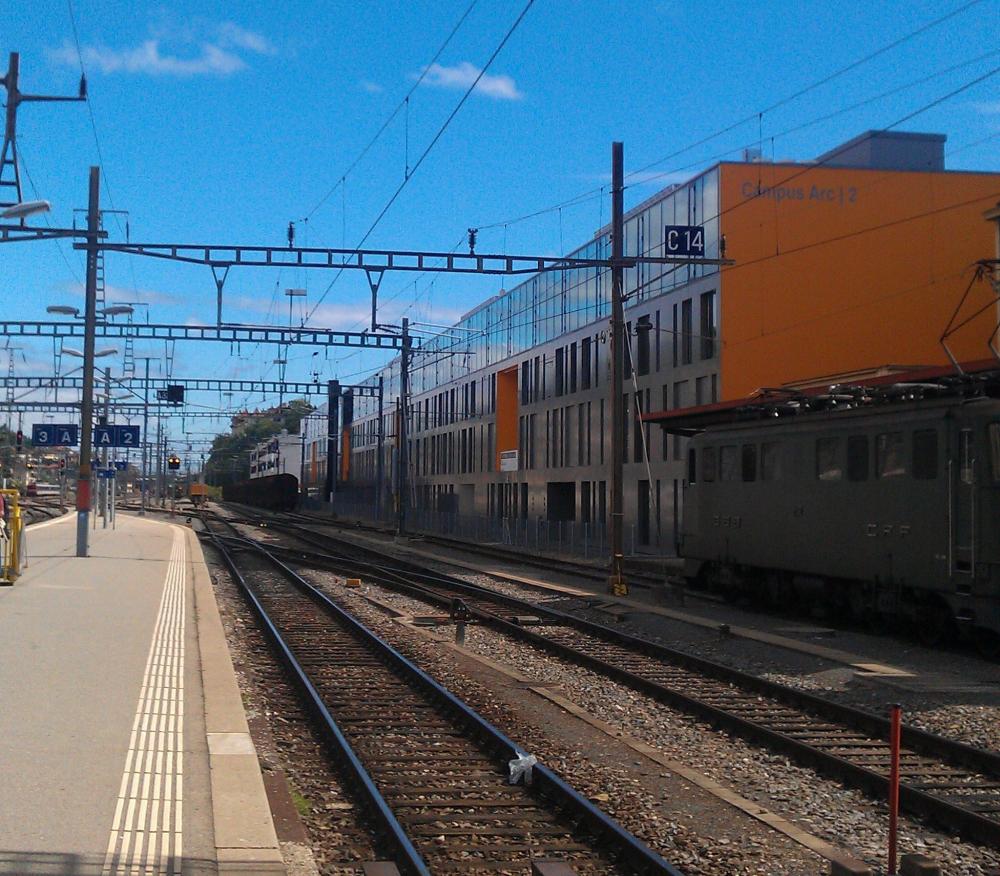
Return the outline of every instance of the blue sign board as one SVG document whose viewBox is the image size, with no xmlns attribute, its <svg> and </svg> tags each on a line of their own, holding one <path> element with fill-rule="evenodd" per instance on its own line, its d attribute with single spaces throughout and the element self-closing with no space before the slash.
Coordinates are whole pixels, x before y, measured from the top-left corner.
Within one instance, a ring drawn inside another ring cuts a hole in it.
<svg viewBox="0 0 1000 876">
<path fill-rule="evenodd" d="M 705 235 L 703 226 L 665 225 L 664 250 L 664 256 L 685 256 L 704 257 L 705 251 Z"/>
<path fill-rule="evenodd" d="M 115 446 L 115 427 L 111 425 L 99 425 L 94 427 L 93 436 L 93 445 L 95 449 L 106 448 Z"/>
<path fill-rule="evenodd" d="M 78 445 L 78 428 L 76 424 L 35 424 L 32 428 L 32 444 L 37 447 L 74 446 Z"/>
<path fill-rule="evenodd" d="M 115 446 L 125 448 L 140 447 L 140 426 L 119 425 L 114 427 L 115 431 Z"/>
<path fill-rule="evenodd" d="M 109 479 L 113 479 L 116 474 L 116 470 L 112 468 L 110 469 L 99 469 L 95 472 L 98 478 Z"/>
<path fill-rule="evenodd" d="M 94 426 L 93 439 L 93 447 L 98 448 L 123 447 L 128 448 L 139 447 L 140 426 L 107 425 Z"/>
<path fill-rule="evenodd" d="M 115 469 L 119 471 L 126 471 L 128 467 L 128 460 L 116 460 L 114 463 Z"/>
</svg>

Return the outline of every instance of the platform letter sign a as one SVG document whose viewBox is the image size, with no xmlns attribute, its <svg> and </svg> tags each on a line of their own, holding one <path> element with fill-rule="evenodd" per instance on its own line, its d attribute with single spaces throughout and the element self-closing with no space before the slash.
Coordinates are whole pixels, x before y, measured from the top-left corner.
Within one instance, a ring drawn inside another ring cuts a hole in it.
<svg viewBox="0 0 1000 876">
<path fill-rule="evenodd" d="M 94 427 L 93 438 L 93 446 L 97 449 L 114 447 L 115 427 L 110 425 L 99 425 Z"/>
<path fill-rule="evenodd" d="M 703 226 L 665 225 L 664 252 L 665 256 L 685 256 L 704 257 L 705 251 L 705 238 Z"/>
</svg>

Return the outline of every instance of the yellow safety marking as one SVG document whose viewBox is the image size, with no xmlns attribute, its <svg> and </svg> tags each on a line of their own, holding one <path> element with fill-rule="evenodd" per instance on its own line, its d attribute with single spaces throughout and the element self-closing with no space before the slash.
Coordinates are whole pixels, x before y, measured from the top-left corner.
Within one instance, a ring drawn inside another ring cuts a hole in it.
<svg viewBox="0 0 1000 876">
<path fill-rule="evenodd" d="M 184 535 L 180 529 L 173 528 L 173 542 L 162 596 L 144 673 L 110 834 L 102 876 L 181 876 L 183 851 L 182 832 L 184 652 L 186 576 Z"/>
</svg>

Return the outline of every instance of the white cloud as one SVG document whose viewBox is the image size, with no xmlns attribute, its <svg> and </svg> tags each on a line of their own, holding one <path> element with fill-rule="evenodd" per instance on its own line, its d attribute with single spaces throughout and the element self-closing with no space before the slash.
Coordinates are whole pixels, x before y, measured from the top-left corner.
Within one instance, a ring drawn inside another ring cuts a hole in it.
<svg viewBox="0 0 1000 876">
<path fill-rule="evenodd" d="M 973 102 L 972 106 L 979 112 L 986 115 L 991 115 L 1000 114 L 1000 101 L 985 102 L 981 101 Z"/>
<path fill-rule="evenodd" d="M 184 27 L 160 25 L 154 28 L 151 37 L 132 47 L 114 48 L 102 45 L 84 45 L 81 50 L 85 68 L 107 74 L 126 73 L 159 76 L 190 77 L 207 75 L 227 76 L 247 68 L 243 54 L 274 55 L 277 49 L 262 35 L 229 21 L 211 26 L 198 22 Z M 53 62 L 74 66 L 78 63 L 75 47 L 67 39 L 61 47 L 49 50 L 47 54 Z"/>
<path fill-rule="evenodd" d="M 423 84 L 433 87 L 452 89 L 468 89 L 480 74 L 482 70 L 466 60 L 450 67 L 435 63 L 426 68 Z M 495 75 L 486 73 L 482 76 L 475 88 L 476 92 L 492 98 L 504 100 L 520 100 L 524 95 L 518 88 L 513 78 L 506 75 Z"/>
<path fill-rule="evenodd" d="M 358 87 L 362 90 L 370 94 L 378 94 L 384 92 L 384 87 L 379 84 L 369 80 L 360 80 L 358 83 Z"/>
<path fill-rule="evenodd" d="M 105 300 L 110 304 L 116 302 L 142 303 L 152 305 L 158 304 L 169 305 L 176 303 L 179 297 L 177 294 L 148 289 L 140 289 L 128 288 L 107 284 L 105 288 Z M 83 297 L 85 289 L 82 283 L 75 282 L 68 284 L 64 287 L 65 291 L 75 297 Z M 138 310 L 134 319 L 138 321 L 145 321 L 145 310 Z"/>
<path fill-rule="evenodd" d="M 260 33 L 246 29 L 232 22 L 223 22 L 218 29 L 220 43 L 226 46 L 239 48 L 263 55 L 273 55 L 278 52 L 270 41 Z"/>
</svg>

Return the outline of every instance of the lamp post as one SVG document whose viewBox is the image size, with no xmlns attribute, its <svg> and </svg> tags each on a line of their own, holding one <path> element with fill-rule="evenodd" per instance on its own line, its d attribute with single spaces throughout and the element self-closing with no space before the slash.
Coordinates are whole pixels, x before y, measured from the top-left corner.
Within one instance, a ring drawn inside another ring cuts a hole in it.
<svg viewBox="0 0 1000 876">
<path fill-rule="evenodd" d="M 94 338 L 90 338 L 90 380 L 87 379 L 87 347 L 82 351 L 72 348 L 63 347 L 63 353 L 70 356 L 84 359 L 84 400 L 89 390 L 91 407 L 88 415 L 81 411 L 80 448 L 80 468 L 86 463 L 88 471 L 87 477 L 88 491 L 86 498 L 87 513 L 89 513 L 90 499 L 89 491 L 91 476 L 89 471 L 90 467 L 92 446 L 93 397 L 94 393 L 93 382 L 94 360 L 117 354 L 118 350 L 112 347 L 94 351 Z M 80 533 L 81 529 L 80 518 L 81 501 L 79 493 L 79 483 L 83 481 L 83 475 L 78 475 L 77 509 L 78 513 L 77 556 L 87 556 L 86 529 L 87 522 L 85 516 L 83 527 L 83 543 L 81 549 Z"/>
<path fill-rule="evenodd" d="M 93 400 L 94 354 L 96 327 L 96 311 L 98 244 L 100 225 L 99 197 L 100 193 L 100 168 L 93 165 L 90 169 L 86 246 L 85 320 L 83 362 L 83 384 L 81 410 L 80 457 L 77 491 L 77 524 L 76 557 L 86 557 L 88 553 L 88 520 L 90 505 Z"/>
<path fill-rule="evenodd" d="M 148 481 L 148 436 L 149 414 L 149 365 L 150 361 L 159 357 L 144 356 L 139 358 L 143 359 L 145 363 L 143 398 L 143 422 L 141 438 L 141 470 L 140 493 L 140 506 L 139 513 L 141 517 L 146 514 Z"/>
</svg>

